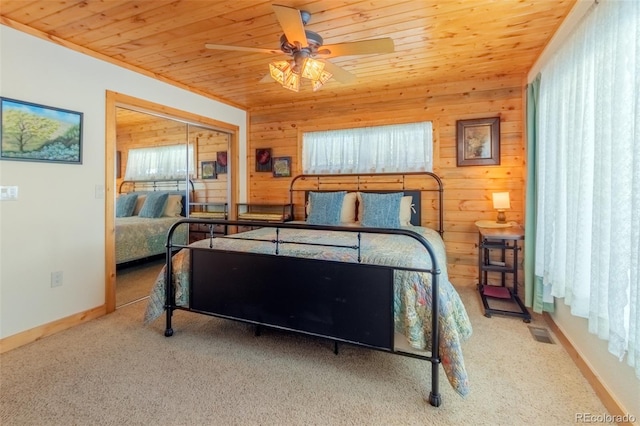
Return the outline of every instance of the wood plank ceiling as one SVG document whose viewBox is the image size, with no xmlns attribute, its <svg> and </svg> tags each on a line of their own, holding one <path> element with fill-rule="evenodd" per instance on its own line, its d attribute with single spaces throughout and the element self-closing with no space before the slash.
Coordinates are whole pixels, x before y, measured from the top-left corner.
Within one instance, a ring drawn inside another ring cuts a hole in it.
<svg viewBox="0 0 640 426">
<path fill-rule="evenodd" d="M 314 0 L 279 0 L 280 4 L 311 12 L 311 20 L 305 28 L 321 34 L 325 45 L 386 37 L 394 40 L 395 53 L 336 57 L 329 60 L 357 76 L 352 83 L 339 83 L 333 79 L 315 93 L 307 81 L 298 93 L 287 90 L 274 81 L 260 82 L 268 72 L 268 62 L 289 58 L 283 54 L 228 51 L 205 49 L 206 43 L 278 50 L 282 30 L 269 0 L 231 0 L 197 1 L 193 0 L 117 1 L 80 0 L 56 1 L 3 0 L 0 9 L 2 24 L 41 35 L 65 45 L 90 51 L 206 95 L 249 110 L 304 100 L 337 100 L 344 95 L 369 94 L 394 88 L 409 88 L 458 81 L 491 78 L 503 75 L 526 74 L 577 0 Z"/>
</svg>

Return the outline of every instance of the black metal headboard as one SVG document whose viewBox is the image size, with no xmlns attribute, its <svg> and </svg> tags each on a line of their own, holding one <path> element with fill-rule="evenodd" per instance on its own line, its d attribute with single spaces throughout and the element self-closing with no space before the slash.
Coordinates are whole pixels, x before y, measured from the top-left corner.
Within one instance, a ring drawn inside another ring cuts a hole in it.
<svg viewBox="0 0 640 426">
<path fill-rule="evenodd" d="M 181 216 L 186 217 L 190 202 L 195 198 L 195 188 L 192 180 L 178 179 L 159 179 L 155 180 L 123 180 L 118 187 L 118 194 L 133 192 L 143 192 L 166 191 L 182 195 L 182 207 Z M 188 190 L 184 190 L 186 186 Z"/>
<path fill-rule="evenodd" d="M 305 192 L 304 199 L 306 204 L 309 191 L 324 192 L 342 190 L 378 193 L 403 192 L 408 196 L 412 196 L 414 209 L 411 211 L 411 225 L 421 225 L 422 217 L 422 192 L 436 192 L 438 217 L 437 230 L 442 237 L 444 232 L 443 217 L 443 185 L 441 179 L 436 174 L 429 172 L 411 172 L 407 173 L 354 174 L 330 174 L 298 175 L 293 178 L 290 184 L 290 203 L 294 205 L 294 193 Z M 420 181 L 423 176 L 433 182 L 431 183 L 417 185 L 415 180 Z M 307 184 L 301 188 L 303 182 Z"/>
</svg>

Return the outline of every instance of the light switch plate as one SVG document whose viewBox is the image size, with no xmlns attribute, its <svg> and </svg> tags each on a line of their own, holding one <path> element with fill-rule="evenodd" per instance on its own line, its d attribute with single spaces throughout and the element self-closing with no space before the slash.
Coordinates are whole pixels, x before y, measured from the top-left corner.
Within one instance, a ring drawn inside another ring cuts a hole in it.
<svg viewBox="0 0 640 426">
<path fill-rule="evenodd" d="M 105 194 L 105 192 L 104 185 L 98 184 L 96 184 L 95 187 L 95 198 L 98 199 L 103 199 Z"/>
<path fill-rule="evenodd" d="M 18 187 L 16 186 L 0 186 L 0 200 L 3 201 L 14 201 L 18 199 Z"/>
</svg>

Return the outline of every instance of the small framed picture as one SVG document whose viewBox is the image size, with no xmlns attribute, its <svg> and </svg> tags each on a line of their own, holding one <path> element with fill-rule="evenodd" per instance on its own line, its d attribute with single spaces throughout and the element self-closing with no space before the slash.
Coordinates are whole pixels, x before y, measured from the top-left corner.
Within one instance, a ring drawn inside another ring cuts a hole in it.
<svg viewBox="0 0 640 426">
<path fill-rule="evenodd" d="M 204 161 L 202 162 L 201 163 L 201 178 L 204 179 L 217 179 L 216 166 L 216 161 Z"/>
<path fill-rule="evenodd" d="M 272 163 L 271 148 L 262 148 L 260 149 L 256 149 L 256 158 L 255 171 L 260 172 L 272 172 Z"/>
<path fill-rule="evenodd" d="M 273 157 L 273 177 L 291 177 L 291 157 Z"/>
<path fill-rule="evenodd" d="M 217 152 L 216 155 L 216 173 L 219 174 L 226 174 L 227 172 L 227 151 L 222 151 L 224 152 Z"/>
<path fill-rule="evenodd" d="M 500 117 L 488 118 L 457 121 L 457 166 L 494 165 L 500 165 Z"/>
</svg>

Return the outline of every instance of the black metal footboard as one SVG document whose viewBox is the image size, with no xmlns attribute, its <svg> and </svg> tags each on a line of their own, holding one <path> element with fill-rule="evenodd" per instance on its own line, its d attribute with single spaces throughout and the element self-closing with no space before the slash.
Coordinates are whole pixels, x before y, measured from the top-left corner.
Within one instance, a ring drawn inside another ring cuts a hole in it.
<svg viewBox="0 0 640 426">
<path fill-rule="evenodd" d="M 176 249 L 188 247 L 172 243 L 174 229 L 182 223 L 197 223 L 215 225 L 266 227 L 263 222 L 185 219 L 172 226 L 168 233 L 165 283 L 166 337 L 173 334 L 171 319 L 173 311 L 178 309 L 326 338 L 338 342 L 342 342 L 431 361 L 432 385 L 428 401 L 434 406 L 442 404 L 439 389 L 439 332 L 432 332 L 431 355 L 399 351 L 394 347 L 394 322 L 393 301 L 394 269 L 431 273 L 432 313 L 432 330 L 439 330 L 438 303 L 440 270 L 432 246 L 421 234 L 405 229 L 353 228 L 323 226 L 311 226 L 293 223 L 271 224 L 267 227 L 276 229 L 276 239 L 259 241 L 274 245 L 274 254 L 249 253 L 216 249 L 211 243 L 208 248 L 189 247 L 191 259 L 189 307 L 176 306 L 173 284 L 168 286 L 173 275 L 171 258 Z M 293 243 L 280 239 L 278 230 L 287 228 L 326 231 L 354 232 L 358 234 L 358 244 L 351 246 L 334 246 L 357 250 L 360 263 L 360 234 L 367 233 L 405 235 L 418 241 L 426 250 L 431 260 L 432 269 L 407 268 L 286 256 L 280 254 L 279 245 Z"/>
</svg>

